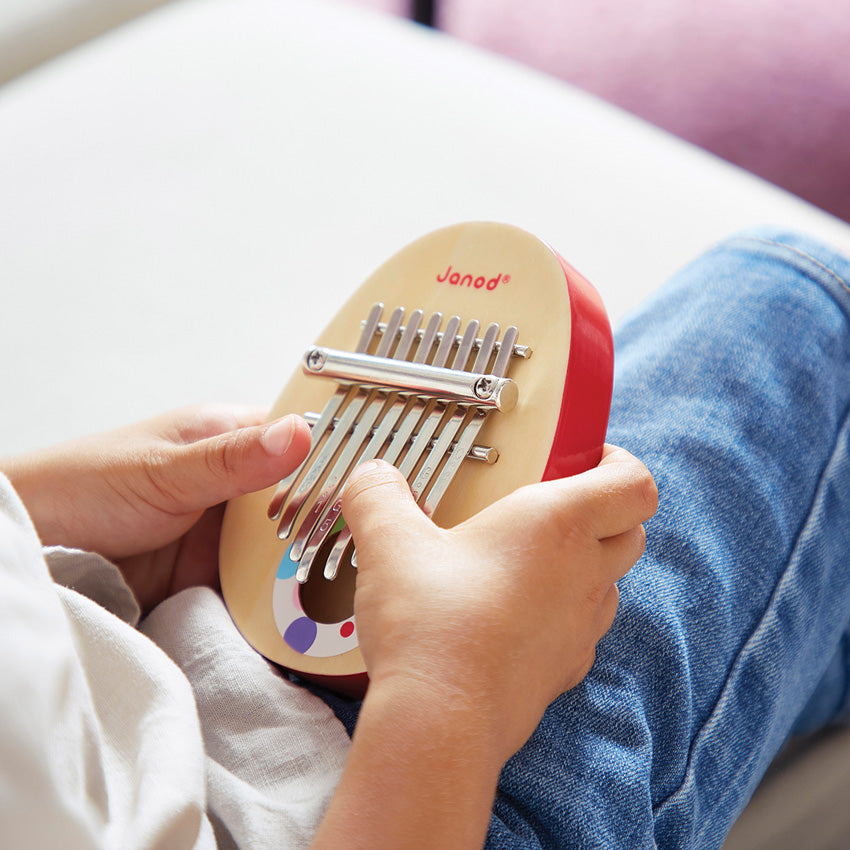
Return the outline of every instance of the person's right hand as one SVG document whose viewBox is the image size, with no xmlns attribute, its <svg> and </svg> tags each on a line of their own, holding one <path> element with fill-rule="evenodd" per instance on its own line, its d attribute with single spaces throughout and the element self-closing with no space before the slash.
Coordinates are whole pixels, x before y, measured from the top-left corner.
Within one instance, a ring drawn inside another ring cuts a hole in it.
<svg viewBox="0 0 850 850">
<path fill-rule="evenodd" d="M 344 493 L 343 510 L 357 546 L 358 575 L 354 606 L 359 639 L 373 690 L 393 679 L 420 691 L 424 685 L 446 696 L 448 705 L 473 710 L 508 759 L 532 733 L 549 702 L 579 682 L 593 665 L 596 644 L 612 623 L 618 603 L 616 583 L 642 554 L 646 540 L 642 524 L 657 510 L 657 489 L 647 468 L 625 450 L 608 446 L 598 467 L 577 476 L 524 487 L 451 530 L 440 529 L 420 511 L 399 471 L 380 461 L 364 465 L 352 477 Z"/>
</svg>

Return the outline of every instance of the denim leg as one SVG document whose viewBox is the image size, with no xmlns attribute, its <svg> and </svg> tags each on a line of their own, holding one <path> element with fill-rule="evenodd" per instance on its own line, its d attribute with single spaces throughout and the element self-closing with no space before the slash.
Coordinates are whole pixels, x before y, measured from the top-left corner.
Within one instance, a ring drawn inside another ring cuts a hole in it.
<svg viewBox="0 0 850 850">
<path fill-rule="evenodd" d="M 850 683 L 850 632 L 845 632 L 833 657 L 824 675 L 792 727 L 791 734 L 798 736 L 809 735 L 828 725 L 850 721 Z"/>
<path fill-rule="evenodd" d="M 660 511 L 647 525 L 647 551 L 620 585 L 621 604 L 614 626 L 599 646 L 596 663 L 586 681 L 553 703 L 530 742 L 505 766 L 488 837 L 489 848 L 717 848 L 792 728 L 811 728 L 847 711 L 850 598 L 850 262 L 829 249 L 795 234 L 762 229 L 729 240 L 690 265 L 625 323 L 616 336 L 617 366 L 608 441 L 626 447 L 647 464 L 659 485 Z"/>
</svg>

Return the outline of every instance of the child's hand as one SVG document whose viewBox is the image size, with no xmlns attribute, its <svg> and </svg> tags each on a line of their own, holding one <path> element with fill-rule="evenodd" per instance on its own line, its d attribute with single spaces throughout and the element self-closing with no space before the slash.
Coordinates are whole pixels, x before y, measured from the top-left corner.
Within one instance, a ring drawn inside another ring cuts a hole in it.
<svg viewBox="0 0 850 850">
<path fill-rule="evenodd" d="M 643 552 L 645 538 L 642 525 L 657 509 L 657 489 L 646 467 L 624 450 L 608 446 L 599 466 L 581 475 L 522 488 L 454 529 L 440 530 L 414 504 L 407 485 L 396 470 L 380 462 L 364 465 L 345 490 L 343 511 L 357 545 L 358 576 L 355 603 L 359 640 L 374 689 L 389 680 L 408 682 L 420 692 L 423 685 L 444 694 L 446 707 L 473 708 L 508 757 L 526 741 L 553 697 L 578 683 L 592 667 L 596 644 L 612 623 L 619 599 L 615 581 L 627 572 Z"/>
<path fill-rule="evenodd" d="M 25 503 L 44 545 L 56 544 L 98 552 L 118 564 L 145 610 L 176 591 L 195 584 L 217 585 L 218 543 L 223 501 L 276 483 L 299 465 L 310 445 L 309 427 L 295 415 L 263 425 L 263 410 L 207 406 L 176 411 L 137 425 L 4 461 L 1 466 Z"/>
</svg>

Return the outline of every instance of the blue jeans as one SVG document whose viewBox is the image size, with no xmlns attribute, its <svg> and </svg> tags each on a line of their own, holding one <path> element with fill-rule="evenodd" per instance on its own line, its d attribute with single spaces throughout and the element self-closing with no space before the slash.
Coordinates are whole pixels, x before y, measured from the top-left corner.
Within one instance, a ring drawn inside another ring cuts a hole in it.
<svg viewBox="0 0 850 850">
<path fill-rule="evenodd" d="M 489 848 L 718 848 L 781 745 L 792 732 L 808 732 L 850 714 L 850 425 L 850 261 L 799 235 L 763 230 L 732 238 L 688 267 L 623 324 L 616 336 L 615 388 L 608 440 L 630 450 L 647 464 L 659 485 L 660 509 L 647 525 L 647 553 L 620 585 L 621 602 L 615 624 L 599 646 L 596 662 L 587 680 L 552 704 L 535 735 L 504 769 L 487 843 Z"/>
<path fill-rule="evenodd" d="M 647 525 L 646 554 L 620 583 L 621 601 L 615 624 L 599 646 L 595 666 L 582 684 L 553 702 L 531 740 L 504 768 L 490 826 L 487 848 L 718 848 L 782 743 L 794 732 L 809 732 L 850 715 L 850 426 L 850 261 L 800 235 L 763 230 L 734 237 L 691 264 L 623 324 L 616 335 L 615 387 L 608 439 L 643 459 L 654 475 L 661 495 L 658 513 Z"/>
</svg>

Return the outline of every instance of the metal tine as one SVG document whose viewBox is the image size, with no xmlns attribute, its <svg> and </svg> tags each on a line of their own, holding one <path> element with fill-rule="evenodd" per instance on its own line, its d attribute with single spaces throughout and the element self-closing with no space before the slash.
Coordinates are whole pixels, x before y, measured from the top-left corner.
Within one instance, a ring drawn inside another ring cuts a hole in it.
<svg viewBox="0 0 850 850">
<path fill-rule="evenodd" d="M 486 373 L 489 362 L 497 340 L 500 329 L 498 323 L 491 323 L 488 327 L 476 358 L 472 371 L 476 373 Z"/>
<path fill-rule="evenodd" d="M 469 356 L 474 347 L 475 341 L 479 326 L 478 320 L 471 320 L 465 331 L 453 363 L 452 368 L 456 370 L 465 370 Z"/>
<path fill-rule="evenodd" d="M 280 519 L 285 501 L 289 491 L 301 470 L 306 468 L 311 461 L 326 431 L 332 424 L 342 403 L 349 394 L 351 387 L 345 387 L 337 390 L 327 403 L 320 418 L 311 430 L 311 446 L 307 458 L 293 473 L 279 483 L 274 493 L 268 509 L 269 518 L 276 521 Z M 366 353 L 375 334 L 385 305 L 379 302 L 372 306 L 355 350 L 358 353 Z"/>
<path fill-rule="evenodd" d="M 468 412 L 467 407 L 458 405 L 452 412 L 442 429 L 433 447 L 428 453 L 427 457 L 410 487 L 414 499 L 418 502 L 435 471 L 435 467 L 439 464 L 440 460 L 449 449 Z"/>
<path fill-rule="evenodd" d="M 406 479 L 410 476 L 419 459 L 428 447 L 435 431 L 444 413 L 444 408 L 436 405 L 427 415 L 411 446 L 399 467 L 402 474 Z M 441 342 L 435 355 L 432 365 L 439 367 L 445 367 L 454 345 L 457 331 L 461 323 L 460 317 L 454 316 L 449 319 Z"/>
<path fill-rule="evenodd" d="M 331 433 L 285 508 L 278 527 L 278 537 L 283 540 L 289 537 L 297 518 L 313 489 L 317 485 L 366 402 L 375 393 L 371 391 L 359 391 L 350 400 L 342 414 L 338 425 Z M 391 332 L 382 336 L 376 352 L 377 356 L 385 356 L 390 350 L 403 316 L 403 308 L 397 308 L 390 317 Z"/>
<path fill-rule="evenodd" d="M 426 498 L 423 508 L 429 515 L 434 512 L 486 420 L 489 411 L 479 410 L 467 424 L 457 443 L 452 449 L 451 453 Z M 499 377 L 505 377 L 518 332 L 516 326 L 511 326 L 506 331 L 502 340 L 502 346 L 494 364 L 493 374 Z"/>
<path fill-rule="evenodd" d="M 518 330 L 516 326 L 510 326 L 506 330 L 499 347 L 498 353 L 493 366 L 492 374 L 497 377 L 506 377 L 510 359 L 514 351 L 514 347 L 518 336 Z"/>
<path fill-rule="evenodd" d="M 424 402 L 417 399 L 411 403 L 409 399 L 395 401 L 382 422 L 381 433 L 376 432 L 363 454 L 358 460 L 358 464 L 374 458 L 401 418 L 401 423 L 383 456 L 384 461 L 394 463 L 407 443 L 426 406 Z M 346 525 L 340 532 L 325 562 L 324 577 L 332 581 L 336 576 L 344 554 L 353 536 Z M 420 363 L 427 362 L 442 321 L 442 314 L 438 312 L 432 315 L 421 337 L 413 362 Z M 388 427 L 383 429 L 385 422 Z"/>
<path fill-rule="evenodd" d="M 450 449 L 462 424 L 470 408 L 465 405 L 459 405 L 446 422 L 433 449 L 429 453 L 427 458 L 411 486 L 411 490 L 417 502 L 423 494 L 442 459 Z M 475 361 L 474 371 L 484 371 L 489 362 L 499 331 L 499 326 L 494 323 L 488 327 Z M 454 368 L 464 370 L 472 346 L 466 353 L 459 351 Z M 478 321 L 473 321 L 467 329 L 467 335 L 474 325 L 473 341 L 478 329 Z M 483 363 L 483 369 L 479 368 Z"/>
<path fill-rule="evenodd" d="M 382 410 L 389 406 L 396 394 L 379 391 L 372 395 L 365 411 L 360 418 L 352 434 L 321 488 L 320 492 L 303 521 L 291 549 L 291 559 L 300 561 L 295 577 L 300 583 L 306 581 L 313 561 L 327 535 L 333 528 L 339 515 L 341 506 L 337 496 L 351 467 L 366 443 Z M 392 357 L 397 360 L 406 360 L 416 336 L 423 313 L 421 309 L 412 314 Z M 404 314 L 403 308 L 398 308 L 399 326 Z M 399 331 L 397 327 L 390 332 L 394 335 Z"/>
</svg>

